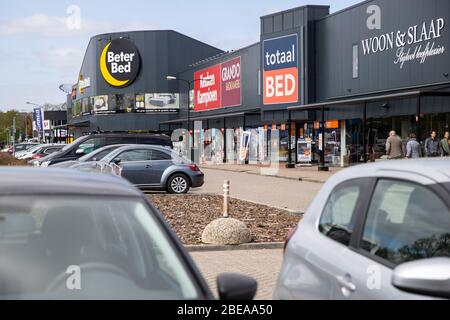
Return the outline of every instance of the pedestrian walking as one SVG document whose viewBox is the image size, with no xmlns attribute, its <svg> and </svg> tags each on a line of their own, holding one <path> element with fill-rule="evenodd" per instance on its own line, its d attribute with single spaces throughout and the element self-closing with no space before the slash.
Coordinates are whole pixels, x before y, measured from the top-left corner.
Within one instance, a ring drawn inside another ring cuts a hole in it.
<svg viewBox="0 0 450 320">
<path fill-rule="evenodd" d="M 407 150 L 406 157 L 409 159 L 416 159 L 422 157 L 422 151 L 420 143 L 418 142 L 415 134 L 414 133 L 410 133 L 410 138 L 407 144 Z"/>
<path fill-rule="evenodd" d="M 405 149 L 403 143 L 401 139 L 394 130 L 390 132 L 390 133 L 386 143 L 386 152 L 388 159 L 392 160 L 395 159 L 399 159 L 404 158 L 405 153 Z"/>
<path fill-rule="evenodd" d="M 447 131 L 446 131 L 443 138 L 440 143 L 441 143 L 441 151 L 443 156 L 446 157 L 450 156 L 450 143 L 449 145 L 450 133 Z"/>
<path fill-rule="evenodd" d="M 442 155 L 441 147 L 441 143 L 440 142 L 437 138 L 437 133 L 436 131 L 432 131 L 430 136 L 425 142 L 425 148 L 426 156 L 429 157 L 438 157 Z"/>
</svg>

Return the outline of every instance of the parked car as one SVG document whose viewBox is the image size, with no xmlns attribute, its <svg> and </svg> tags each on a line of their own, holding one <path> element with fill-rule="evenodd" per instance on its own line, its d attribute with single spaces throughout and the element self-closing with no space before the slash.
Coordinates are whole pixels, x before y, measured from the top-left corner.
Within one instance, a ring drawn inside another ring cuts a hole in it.
<svg viewBox="0 0 450 320">
<path fill-rule="evenodd" d="M 34 166 L 39 166 L 41 165 L 45 167 L 57 163 L 67 161 L 77 160 L 81 157 L 95 150 L 107 145 L 126 144 L 139 144 L 160 145 L 168 148 L 172 148 L 172 142 L 170 137 L 162 134 L 143 134 L 121 133 L 97 133 L 81 137 L 65 147 L 61 151 L 38 160 L 33 163 Z"/>
<path fill-rule="evenodd" d="M 84 171 L 95 171 L 97 167 L 101 167 L 112 163 L 121 166 L 121 175 L 139 188 L 149 190 L 165 190 L 170 193 L 179 194 L 187 193 L 192 188 L 201 187 L 204 183 L 204 175 L 197 166 L 189 160 L 182 157 L 174 151 L 158 146 L 136 145 L 131 145 L 118 148 L 107 155 L 100 161 L 89 163 L 84 163 L 72 166 L 71 168 Z"/>
<path fill-rule="evenodd" d="M 15 153 L 15 155 L 16 159 L 20 159 L 26 154 L 32 153 L 38 149 L 42 146 L 41 144 L 37 144 L 33 146 L 26 150 L 23 150 Z"/>
<path fill-rule="evenodd" d="M 114 150 L 125 145 L 123 144 L 119 145 L 111 145 L 105 146 L 94 151 L 82 157 L 77 160 L 68 161 L 51 164 L 50 167 L 55 168 L 68 168 L 74 165 L 89 162 L 93 162 L 102 160 L 104 157 Z"/>
<path fill-rule="evenodd" d="M 450 180 L 448 160 L 407 160 L 403 161 L 390 161 L 358 166 L 343 170 L 329 179 L 314 199 L 300 223 L 288 240 L 282 267 L 274 294 L 274 299 L 411 299 L 450 298 Z"/>
<path fill-rule="evenodd" d="M 65 145 L 61 144 L 44 144 L 42 145 L 37 145 L 37 146 L 30 149 L 29 151 L 16 155 L 16 158 L 20 160 L 29 160 L 31 159 L 36 160 L 49 155 L 55 152 L 57 152 L 61 150 Z"/>
<path fill-rule="evenodd" d="M 36 160 L 47 156 L 60 151 L 65 147 L 65 144 L 51 144 L 47 145 L 44 145 L 43 147 L 36 151 L 32 159 Z"/>
<path fill-rule="evenodd" d="M 13 153 L 15 150 L 15 154 L 16 153 L 29 150 L 31 148 L 38 145 L 38 143 L 21 143 L 15 145 L 14 148 L 11 146 L 8 151 L 9 153 Z"/>
<path fill-rule="evenodd" d="M 162 216 L 144 195 L 123 179 L 104 174 L 85 174 L 69 170 L 57 169 L 52 170 L 37 168 L 9 168 L 0 170 L 2 181 L 0 185 L 0 289 L 0 299 L 70 299 L 79 300 L 102 299 L 213 299 L 213 296 L 192 260 Z M 235 274 L 223 274 L 218 277 L 219 297 L 226 299 L 252 299 L 256 291 L 256 280 Z"/>
</svg>

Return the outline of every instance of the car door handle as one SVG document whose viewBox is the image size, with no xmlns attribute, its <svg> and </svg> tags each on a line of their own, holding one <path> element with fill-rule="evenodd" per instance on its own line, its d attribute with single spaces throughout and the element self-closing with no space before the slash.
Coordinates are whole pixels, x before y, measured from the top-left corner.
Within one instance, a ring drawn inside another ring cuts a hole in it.
<svg viewBox="0 0 450 320">
<path fill-rule="evenodd" d="M 356 287 L 352 281 L 351 282 L 351 277 L 347 275 L 348 276 L 342 277 L 344 276 L 337 276 L 336 278 L 338 283 L 341 287 L 346 289 L 350 291 L 350 292 L 354 292 L 356 291 Z"/>
<path fill-rule="evenodd" d="M 148 169 L 153 167 L 150 165 L 146 165 L 145 168 Z"/>
</svg>

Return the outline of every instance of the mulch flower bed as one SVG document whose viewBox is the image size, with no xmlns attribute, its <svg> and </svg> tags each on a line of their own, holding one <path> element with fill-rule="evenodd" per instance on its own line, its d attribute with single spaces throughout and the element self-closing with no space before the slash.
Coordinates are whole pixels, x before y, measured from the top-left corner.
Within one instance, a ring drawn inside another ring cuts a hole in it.
<svg viewBox="0 0 450 320">
<path fill-rule="evenodd" d="M 223 197 L 215 195 L 175 195 L 153 194 L 148 196 L 152 202 L 162 213 L 185 245 L 196 245 L 201 244 L 201 236 L 204 229 L 209 223 L 218 218 L 222 218 L 222 209 Z M 298 224 L 300 217 L 286 211 L 231 198 L 230 205 L 230 217 L 238 219 L 247 224 L 253 236 L 253 241 L 258 243 L 277 242 L 283 242 L 289 230 Z"/>
<path fill-rule="evenodd" d="M 27 161 L 19 160 L 15 159 L 11 154 L 7 153 L 0 152 L 0 166 L 25 166 L 27 165 Z"/>
</svg>

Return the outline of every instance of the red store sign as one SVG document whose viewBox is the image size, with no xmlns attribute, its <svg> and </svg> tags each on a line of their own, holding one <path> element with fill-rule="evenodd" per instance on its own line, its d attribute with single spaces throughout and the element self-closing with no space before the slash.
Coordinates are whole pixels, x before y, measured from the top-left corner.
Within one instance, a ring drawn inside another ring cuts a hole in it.
<svg viewBox="0 0 450 320">
<path fill-rule="evenodd" d="M 194 87 L 195 92 L 194 97 L 194 111 L 201 111 L 241 105 L 241 57 L 238 57 L 225 62 L 199 71 L 194 73 L 194 78 L 196 79 Z"/>
</svg>

